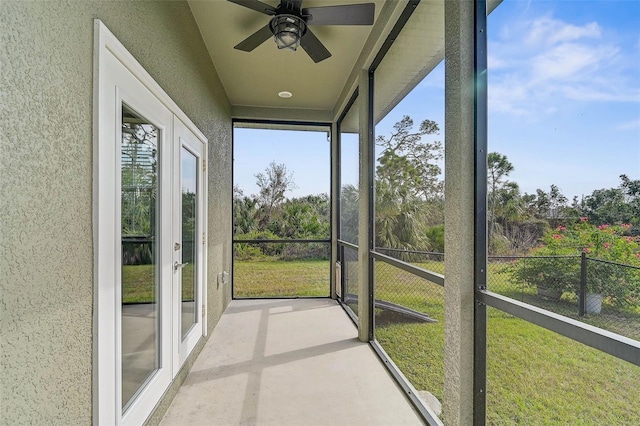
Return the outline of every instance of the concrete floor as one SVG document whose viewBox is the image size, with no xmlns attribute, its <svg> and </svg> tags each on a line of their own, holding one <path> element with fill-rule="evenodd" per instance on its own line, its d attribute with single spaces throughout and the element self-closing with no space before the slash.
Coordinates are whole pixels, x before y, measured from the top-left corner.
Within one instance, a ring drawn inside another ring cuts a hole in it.
<svg viewBox="0 0 640 426">
<path fill-rule="evenodd" d="M 355 425 L 423 425 L 420 418 L 368 344 L 359 342 L 355 326 L 336 302 L 328 299 L 297 299 L 291 300 L 234 300 L 225 312 L 162 421 L 162 426 L 237 425 Z"/>
</svg>

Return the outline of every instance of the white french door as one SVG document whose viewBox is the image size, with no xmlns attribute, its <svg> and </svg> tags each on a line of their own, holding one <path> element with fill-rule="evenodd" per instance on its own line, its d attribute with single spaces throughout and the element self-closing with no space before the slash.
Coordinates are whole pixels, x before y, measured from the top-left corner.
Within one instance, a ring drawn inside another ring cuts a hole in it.
<svg viewBox="0 0 640 426">
<path fill-rule="evenodd" d="M 116 351 L 117 387 L 120 415 L 123 424 L 141 424 L 169 385 L 173 375 L 172 308 L 172 290 L 174 286 L 170 260 L 171 220 L 172 196 L 171 155 L 172 115 L 161 103 L 141 94 L 139 90 L 127 91 L 120 89 L 121 98 L 118 103 L 121 109 L 119 160 L 120 192 L 119 213 L 115 221 L 119 222 L 120 252 L 115 267 L 120 270 L 120 283 L 116 287 L 116 343 L 121 347 Z"/>
<path fill-rule="evenodd" d="M 139 425 L 144 423 L 201 337 L 207 332 L 203 318 L 206 296 L 206 249 L 204 237 L 206 233 L 206 139 L 102 24 L 97 22 L 97 34 L 96 137 L 94 151 L 94 193 L 95 277 L 94 424 Z"/>
<path fill-rule="evenodd" d="M 203 334 L 202 301 L 203 287 L 204 205 L 204 144 L 178 119 L 164 109 L 163 105 L 137 93 L 126 94 L 120 99 L 121 109 L 120 190 L 121 279 L 119 300 L 120 314 L 119 340 L 121 346 L 119 354 L 121 416 L 123 424 L 138 424 L 145 419 Z"/>
<path fill-rule="evenodd" d="M 174 333 L 177 349 L 174 353 L 174 362 L 179 368 L 185 361 L 188 355 L 203 334 L 203 285 L 204 263 L 203 254 L 205 241 L 204 222 L 205 167 L 204 144 L 176 117 L 174 123 L 173 163 L 174 185 L 173 219 L 174 251 L 173 270 L 174 288 Z"/>
</svg>

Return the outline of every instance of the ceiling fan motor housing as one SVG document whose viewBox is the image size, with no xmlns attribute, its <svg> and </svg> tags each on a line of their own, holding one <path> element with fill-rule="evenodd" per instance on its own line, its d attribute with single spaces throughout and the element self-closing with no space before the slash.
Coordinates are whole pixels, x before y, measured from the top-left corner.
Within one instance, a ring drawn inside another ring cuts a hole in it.
<svg viewBox="0 0 640 426">
<path fill-rule="evenodd" d="M 273 35 L 275 43 L 279 49 L 286 49 L 294 51 L 300 46 L 316 64 L 328 58 L 332 55 L 307 25 L 373 25 L 375 10 L 375 3 L 362 3 L 347 5 L 336 5 L 307 8 L 301 8 L 302 0 L 282 0 L 277 8 L 257 0 L 228 0 L 228 1 L 264 14 L 271 16 L 270 21 L 264 26 L 236 45 L 234 49 L 251 52 Z"/>
</svg>

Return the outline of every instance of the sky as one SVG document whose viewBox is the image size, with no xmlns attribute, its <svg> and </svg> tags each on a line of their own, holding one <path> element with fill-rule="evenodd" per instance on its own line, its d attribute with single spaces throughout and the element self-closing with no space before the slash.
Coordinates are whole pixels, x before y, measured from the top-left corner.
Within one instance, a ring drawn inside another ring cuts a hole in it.
<svg viewBox="0 0 640 426">
<path fill-rule="evenodd" d="M 277 164 L 284 163 L 287 169 L 291 174 L 296 185 L 294 189 L 285 195 L 290 198 L 330 192 L 330 140 L 326 131 L 290 131 L 235 128 L 234 133 L 234 185 L 241 188 L 245 196 L 250 196 L 258 193 L 255 174 L 262 173 L 273 161 Z"/>
<path fill-rule="evenodd" d="M 632 179 L 640 179 L 640 0 L 576 1 L 520 1 L 506 0 L 488 17 L 489 84 L 488 88 L 489 150 L 505 154 L 515 168 L 508 178 L 518 183 L 522 193 L 533 193 L 539 188 L 546 190 L 555 183 L 568 198 L 590 195 L 594 189 L 617 187 L 620 183 L 619 175 L 626 174 Z M 291 169 L 298 187 L 289 197 L 329 191 L 329 144 L 325 133 L 299 132 L 300 139 L 309 144 L 304 150 L 281 141 L 296 139 L 276 131 L 235 129 L 235 182 L 245 189 L 245 195 L 256 193 L 254 174 L 264 170 L 270 161 L 283 162 Z M 407 114 L 417 123 L 426 118 L 436 121 L 442 131 L 433 138 L 444 142 L 444 65 L 442 62 L 375 127 L 376 135 L 388 135 L 394 123 Z M 354 151 L 345 147 L 344 156 L 355 157 Z M 346 181 L 355 179 L 357 173 L 345 173 Z"/>
<path fill-rule="evenodd" d="M 506 1 L 488 17 L 489 57 L 489 149 L 506 155 L 515 167 L 510 179 L 520 184 L 522 192 L 532 193 L 537 188 L 547 189 L 554 183 L 569 197 L 587 195 L 595 189 L 617 187 L 620 183 L 619 174 L 626 174 L 633 179 L 640 179 L 640 1 L 566 1 Z"/>
</svg>

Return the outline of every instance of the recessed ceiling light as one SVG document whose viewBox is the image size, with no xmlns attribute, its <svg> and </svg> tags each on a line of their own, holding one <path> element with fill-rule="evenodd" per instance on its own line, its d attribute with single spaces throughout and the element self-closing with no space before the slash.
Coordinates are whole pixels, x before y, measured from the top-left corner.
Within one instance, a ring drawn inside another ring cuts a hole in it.
<svg viewBox="0 0 640 426">
<path fill-rule="evenodd" d="M 291 98 L 293 96 L 291 92 L 287 91 L 282 91 L 278 93 L 278 96 L 282 98 Z"/>
</svg>

